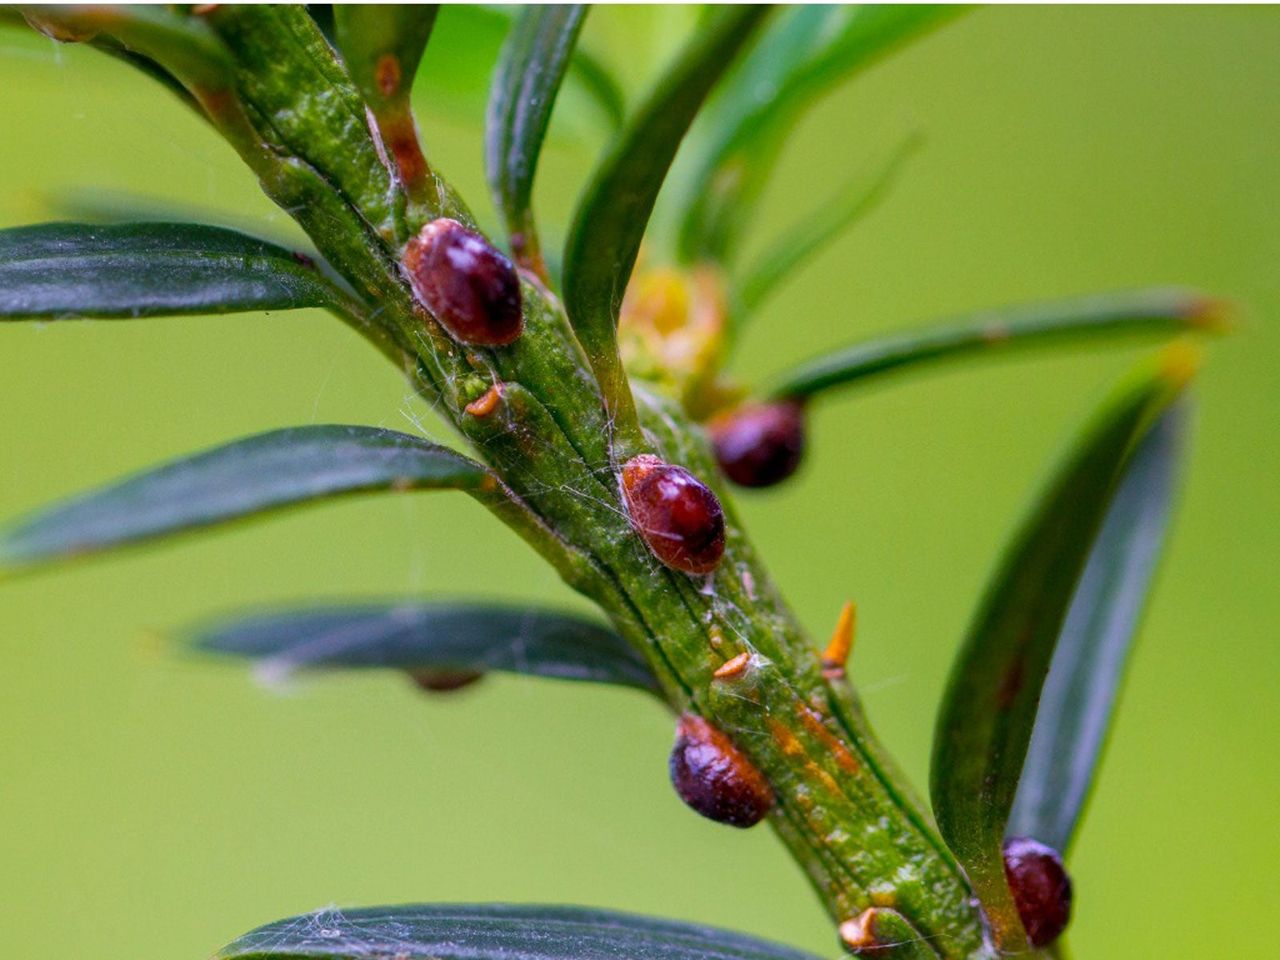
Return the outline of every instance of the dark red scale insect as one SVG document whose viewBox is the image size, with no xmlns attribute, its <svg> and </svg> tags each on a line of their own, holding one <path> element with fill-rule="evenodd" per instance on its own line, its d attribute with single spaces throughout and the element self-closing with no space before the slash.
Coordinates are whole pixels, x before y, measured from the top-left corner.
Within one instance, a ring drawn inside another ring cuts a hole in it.
<svg viewBox="0 0 1280 960">
<path fill-rule="evenodd" d="M 775 801 L 766 779 L 751 762 L 726 736 L 700 716 L 686 713 L 681 716 L 669 764 L 670 777 L 677 793 L 686 804 L 704 817 L 739 828 L 752 827 L 766 816 Z"/>
<path fill-rule="evenodd" d="M 467 344 L 498 346 L 512 343 L 522 333 L 523 321 L 519 279 L 511 262 L 482 236 L 452 219 L 440 218 L 426 225 L 405 247 L 402 260 L 416 297 L 454 339 Z"/>
<path fill-rule="evenodd" d="M 1005 873 L 1021 920 L 1031 945 L 1039 949 L 1051 943 L 1066 929 L 1070 916 L 1072 893 L 1071 881 L 1057 851 L 1030 838 L 1014 837 L 1005 841 L 1004 848 Z"/>
<path fill-rule="evenodd" d="M 725 530 L 723 510 L 715 494 L 685 468 L 667 463 L 652 455 L 641 455 L 633 458 L 624 465 L 622 472 L 622 486 L 631 523 L 658 559 L 668 567 L 691 574 L 709 574 L 718 564 L 725 549 Z"/>
<path fill-rule="evenodd" d="M 414 684 L 422 690 L 431 693 L 441 693 L 452 692 L 474 684 L 483 678 L 483 674 L 475 671 L 457 670 L 423 670 L 421 671 L 410 671 L 409 675 Z"/>
<path fill-rule="evenodd" d="M 791 476 L 800 465 L 805 447 L 805 422 L 803 406 L 799 401 L 782 401 L 766 404 L 747 404 L 718 415 L 707 425 L 719 466 L 730 480 L 744 487 L 761 488 L 774 485 Z"/>
</svg>

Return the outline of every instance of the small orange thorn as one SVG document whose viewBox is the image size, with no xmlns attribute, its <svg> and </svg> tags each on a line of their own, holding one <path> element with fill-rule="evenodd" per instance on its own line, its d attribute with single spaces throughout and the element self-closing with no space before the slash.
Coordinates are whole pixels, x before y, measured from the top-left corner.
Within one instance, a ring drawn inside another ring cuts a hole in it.
<svg viewBox="0 0 1280 960">
<path fill-rule="evenodd" d="M 465 412 L 476 417 L 486 417 L 496 409 L 502 395 L 502 389 L 500 383 L 493 383 L 483 395 L 465 406 Z"/>
<path fill-rule="evenodd" d="M 879 945 L 873 929 L 873 923 L 875 915 L 875 908 L 869 908 L 857 917 L 845 921 L 839 925 L 838 932 L 842 941 L 849 949 L 857 951 L 875 947 Z"/>
<path fill-rule="evenodd" d="M 884 929 L 887 920 L 897 913 L 891 909 L 873 906 L 866 909 L 857 917 L 844 921 L 838 928 L 840 938 L 847 950 L 855 956 L 890 956 L 899 954 L 895 947 L 907 946 L 887 936 L 891 931 Z"/>
<path fill-rule="evenodd" d="M 722 680 L 735 678 L 744 671 L 750 659 L 750 654 L 744 652 L 734 657 L 720 666 L 713 674 L 713 678 Z"/>
<path fill-rule="evenodd" d="M 853 647 L 856 627 L 856 605 L 850 600 L 843 607 L 830 641 L 821 658 L 822 674 L 828 679 L 842 679 L 846 673 L 846 666 Z"/>
</svg>

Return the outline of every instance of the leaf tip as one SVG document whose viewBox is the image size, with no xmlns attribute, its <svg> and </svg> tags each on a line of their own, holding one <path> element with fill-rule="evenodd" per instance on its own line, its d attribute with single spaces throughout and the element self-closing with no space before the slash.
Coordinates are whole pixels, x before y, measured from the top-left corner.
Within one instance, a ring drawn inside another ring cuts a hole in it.
<svg viewBox="0 0 1280 960">
<path fill-rule="evenodd" d="M 1227 334 L 1235 331 L 1238 326 L 1236 304 L 1228 299 L 1206 295 L 1200 295 L 1193 298 L 1186 307 L 1184 316 L 1190 327 L 1216 334 Z"/>
</svg>

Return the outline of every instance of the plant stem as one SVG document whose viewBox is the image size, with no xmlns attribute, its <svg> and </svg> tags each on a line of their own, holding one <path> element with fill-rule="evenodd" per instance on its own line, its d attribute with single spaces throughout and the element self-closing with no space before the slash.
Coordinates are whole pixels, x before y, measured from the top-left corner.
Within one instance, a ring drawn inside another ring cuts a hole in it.
<svg viewBox="0 0 1280 960">
<path fill-rule="evenodd" d="M 733 511 L 698 428 L 675 406 L 636 388 L 643 442 L 663 459 L 683 465 L 716 489 L 726 508 L 727 550 L 716 572 L 698 580 L 661 566 L 629 525 L 619 486 L 618 459 L 601 389 L 561 307 L 534 274 L 523 273 L 524 334 L 514 345 L 493 350 L 455 343 L 416 303 L 400 271 L 396 237 L 405 236 L 403 184 L 383 165 L 355 90 L 315 25 L 299 7 L 218 7 L 206 19 L 236 58 L 235 89 L 202 105 L 257 173 L 269 195 L 295 218 L 366 303 L 364 333 L 407 373 L 415 389 L 456 427 L 509 490 L 489 501 L 496 514 L 517 526 L 574 588 L 597 602 L 656 671 L 673 711 L 695 711 L 728 735 L 762 772 L 776 796 L 771 821 L 837 923 L 856 917 L 869 907 L 890 908 L 942 959 L 990 956 L 969 888 L 923 810 L 878 746 L 849 684 L 824 678 L 817 653 L 780 597 Z M 439 204 L 422 215 L 468 217 L 446 186 Z M 746 652 L 746 667 L 730 676 L 714 675 L 727 661 Z M 467 407 L 493 390 L 496 402 Z"/>
</svg>

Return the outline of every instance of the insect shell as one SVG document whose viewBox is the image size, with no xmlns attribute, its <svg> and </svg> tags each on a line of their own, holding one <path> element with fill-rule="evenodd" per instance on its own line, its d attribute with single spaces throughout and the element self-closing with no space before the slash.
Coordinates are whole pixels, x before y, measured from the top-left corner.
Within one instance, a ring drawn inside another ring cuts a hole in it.
<svg viewBox="0 0 1280 960">
<path fill-rule="evenodd" d="M 667 566 L 691 574 L 708 574 L 720 563 L 725 547 L 725 528 L 723 510 L 715 493 L 685 468 L 667 463 L 652 455 L 640 455 L 628 461 L 622 469 L 622 487 L 631 523 L 656 557 Z"/>
<path fill-rule="evenodd" d="M 719 466 L 729 479 L 740 486 L 758 488 L 772 486 L 791 476 L 801 463 L 805 446 L 805 424 L 803 406 L 797 401 L 783 401 L 774 403 L 744 405 L 714 417 L 707 426 Z"/>
<path fill-rule="evenodd" d="M 481 235 L 448 218 L 440 218 L 427 224 L 404 248 L 402 262 L 416 297 L 454 339 L 462 343 L 489 346 L 507 345 L 517 339 L 524 328 L 519 280 L 511 262 Z"/>
<path fill-rule="evenodd" d="M 751 827 L 764 818 L 774 804 L 773 794 L 763 775 L 752 763 L 726 736 L 700 716 L 686 713 L 679 720 L 676 738 L 669 761 L 670 776 L 677 793 L 688 806 L 704 817 L 739 828 Z"/>
<path fill-rule="evenodd" d="M 1069 922 L 1072 896 L 1071 882 L 1059 855 L 1053 848 L 1026 837 L 1011 837 L 1004 843 L 1004 861 L 1006 877 L 1030 944 L 1037 949 L 1050 944 L 1063 932 Z"/>
<path fill-rule="evenodd" d="M 446 693 L 455 691 L 474 684 L 483 678 L 483 674 L 475 671 L 439 669 L 410 671 L 409 676 L 412 682 L 423 691 L 430 693 Z"/>
</svg>

